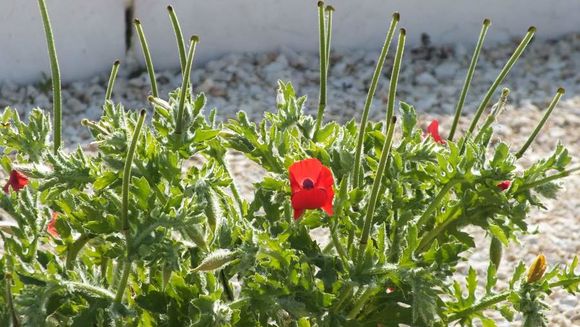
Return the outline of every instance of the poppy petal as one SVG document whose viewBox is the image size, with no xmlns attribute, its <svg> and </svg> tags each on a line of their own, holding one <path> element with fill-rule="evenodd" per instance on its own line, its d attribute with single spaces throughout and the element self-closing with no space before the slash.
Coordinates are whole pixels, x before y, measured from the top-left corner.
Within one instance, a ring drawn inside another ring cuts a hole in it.
<svg viewBox="0 0 580 327">
<path fill-rule="evenodd" d="M 334 181 L 332 174 L 332 173 L 328 167 L 322 166 L 320 170 L 318 178 L 317 178 L 315 186 L 319 187 L 328 188 L 332 188 Z"/>
<path fill-rule="evenodd" d="M 53 212 L 52 215 L 52 217 L 47 226 L 47 232 L 52 236 L 55 238 L 59 238 L 60 236 L 56 228 L 56 222 L 58 217 L 58 213 L 57 212 Z"/>
<path fill-rule="evenodd" d="M 327 202 L 326 204 L 322 206 L 322 209 L 326 212 L 328 216 L 332 216 L 334 213 L 333 209 L 333 205 L 332 202 Z"/>
<path fill-rule="evenodd" d="M 303 214 L 305 211 L 305 209 L 299 209 L 301 210 L 294 209 L 294 213 L 293 216 L 294 220 L 298 220 Z"/>
<path fill-rule="evenodd" d="M 511 185 L 511 181 L 509 180 L 505 180 L 497 184 L 497 187 L 502 191 L 504 191 L 508 189 Z"/>
<path fill-rule="evenodd" d="M 290 180 L 294 179 L 300 187 L 305 179 L 309 179 L 313 181 L 317 180 L 321 170 L 323 166 L 319 160 L 315 158 L 311 158 L 296 162 L 289 167 Z"/>
<path fill-rule="evenodd" d="M 445 142 L 439 134 L 439 123 L 437 119 L 434 119 L 427 128 L 427 134 L 428 134 L 433 138 L 436 143 L 445 144 Z"/>
<path fill-rule="evenodd" d="M 316 209 L 322 207 L 327 201 L 327 191 L 323 189 L 317 188 L 316 189 L 306 190 L 302 190 L 293 194 L 291 199 L 292 205 L 295 209 Z"/>
<path fill-rule="evenodd" d="M 28 178 L 17 170 L 12 170 L 10 174 L 9 179 L 7 183 L 3 188 L 3 189 L 5 193 L 9 193 L 10 186 L 14 191 L 19 191 L 25 187 L 28 183 Z"/>
</svg>

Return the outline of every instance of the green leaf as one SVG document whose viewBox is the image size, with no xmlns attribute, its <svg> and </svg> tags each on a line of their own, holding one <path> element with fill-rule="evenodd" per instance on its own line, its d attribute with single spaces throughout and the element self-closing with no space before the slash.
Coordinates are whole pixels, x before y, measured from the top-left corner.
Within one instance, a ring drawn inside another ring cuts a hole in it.
<svg viewBox="0 0 580 327">
<path fill-rule="evenodd" d="M 167 308 L 169 301 L 166 294 L 162 292 L 156 291 L 151 291 L 143 295 L 140 295 L 135 298 L 135 302 L 141 307 L 146 310 L 156 313 L 163 314 L 167 312 Z"/>
<path fill-rule="evenodd" d="M 93 188 L 97 191 L 102 190 L 116 181 L 120 179 L 118 173 L 108 171 L 97 177 L 94 183 L 93 184 Z"/>
</svg>

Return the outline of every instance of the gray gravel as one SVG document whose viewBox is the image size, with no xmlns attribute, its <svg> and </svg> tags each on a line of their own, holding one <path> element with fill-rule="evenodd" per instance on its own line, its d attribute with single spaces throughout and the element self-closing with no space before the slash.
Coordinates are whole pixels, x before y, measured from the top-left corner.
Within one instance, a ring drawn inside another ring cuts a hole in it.
<svg viewBox="0 0 580 327">
<path fill-rule="evenodd" d="M 567 92 L 544 130 L 527 154 L 528 160 L 520 160 L 524 167 L 531 160 L 548 155 L 559 139 L 568 146 L 577 165 L 580 149 L 580 34 L 570 34 L 555 40 L 534 42 L 508 76 L 505 85 L 511 89 L 510 106 L 501 116 L 496 138 L 511 141 L 516 150 L 525 141 L 558 87 L 565 87 Z M 193 67 L 193 82 L 196 89 L 207 93 L 209 107 L 218 107 L 221 118 L 231 117 L 237 110 L 246 110 L 253 119 L 260 119 L 262 112 L 275 109 L 275 86 L 278 79 L 292 81 L 298 93 L 308 95 L 307 112 L 314 115 L 318 90 L 318 57 L 314 54 L 295 52 L 288 48 L 279 51 L 261 54 L 234 54 Z M 464 78 L 472 49 L 461 46 L 433 46 L 425 45 L 419 48 L 407 49 L 399 83 L 398 97 L 416 106 L 424 127 L 431 118 L 440 118 L 442 133 L 449 129 L 456 100 Z M 499 274 L 500 278 L 499 286 L 503 287 L 519 259 L 530 263 L 536 255 L 543 252 L 551 265 L 569 262 L 580 253 L 580 200 L 575 192 L 580 186 L 580 176 L 576 175 L 565 180 L 558 200 L 548 201 L 549 211 L 534 211 L 530 216 L 531 228 L 537 227 L 540 234 L 523 236 L 520 244 L 515 244 L 506 250 Z M 326 119 L 344 121 L 354 116 L 358 120 L 379 49 L 375 51 L 336 51 L 332 53 L 328 98 L 329 102 Z M 63 93 L 65 137 L 69 146 L 78 143 L 87 144 L 88 134 L 79 124 L 80 118 L 96 119 L 100 114 L 107 76 L 102 76 L 66 85 Z M 517 44 L 516 40 L 507 44 L 488 46 L 483 51 L 465 107 L 466 112 L 473 112 L 481 98 Z M 115 88 L 114 99 L 133 109 L 148 107 L 145 100 L 149 92 L 147 74 L 129 65 L 123 66 Z M 51 108 L 46 85 L 38 84 L 23 86 L 8 84 L 0 85 L 0 108 L 10 104 L 25 113 L 35 106 Z M 579 298 L 558 290 L 547 299 L 551 307 L 550 326 L 580 326 L 580 303 Z M 247 196 L 252 192 L 252 182 L 260 180 L 264 173 L 257 166 L 237 154 L 230 154 L 230 163 L 237 178 L 236 182 Z M 371 120 L 383 118 L 392 58 L 388 58 L 371 113 Z M 488 244 L 480 230 L 474 230 L 478 247 L 469 257 L 469 262 L 481 275 L 485 272 L 488 255 Z M 182 84 L 178 71 L 164 71 L 157 73 L 161 95 Z M 467 265 L 462 265 L 457 273 L 459 277 L 467 271 Z M 324 230 L 315 234 L 324 243 Z M 468 118 L 461 120 L 462 131 L 467 126 Z M 510 326 L 506 321 L 500 326 Z"/>
</svg>

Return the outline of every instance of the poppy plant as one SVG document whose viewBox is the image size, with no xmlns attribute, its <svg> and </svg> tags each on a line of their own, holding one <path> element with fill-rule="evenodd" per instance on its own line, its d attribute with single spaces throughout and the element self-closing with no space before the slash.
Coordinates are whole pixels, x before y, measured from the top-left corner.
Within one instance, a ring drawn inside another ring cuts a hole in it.
<svg viewBox="0 0 580 327">
<path fill-rule="evenodd" d="M 445 140 L 439 135 L 439 130 L 438 132 L 439 127 L 439 123 L 437 119 L 435 119 L 428 125 L 426 134 L 431 136 L 435 142 L 441 144 L 445 144 Z"/>
<path fill-rule="evenodd" d="M 58 218 L 58 213 L 56 212 L 52 212 L 52 216 L 47 226 L 47 232 L 52 236 L 55 238 L 59 238 L 60 236 L 56 228 L 56 222 Z"/>
<path fill-rule="evenodd" d="M 293 163 L 289 168 L 289 175 L 291 187 L 291 203 L 294 210 L 294 220 L 299 219 L 306 209 L 315 209 L 322 208 L 329 216 L 333 215 L 333 205 L 334 191 L 333 189 L 334 181 L 332 173 L 329 168 L 323 165 L 318 159 L 310 158 Z"/>
<path fill-rule="evenodd" d="M 504 191 L 508 189 L 511 185 L 511 181 L 509 180 L 505 180 L 495 185 L 502 191 Z"/>
<path fill-rule="evenodd" d="M 28 178 L 24 175 L 16 170 L 12 170 L 10 174 L 9 178 L 7 182 L 3 188 L 4 193 L 9 193 L 10 188 L 11 188 L 16 191 L 20 191 L 23 188 L 28 184 Z"/>
</svg>

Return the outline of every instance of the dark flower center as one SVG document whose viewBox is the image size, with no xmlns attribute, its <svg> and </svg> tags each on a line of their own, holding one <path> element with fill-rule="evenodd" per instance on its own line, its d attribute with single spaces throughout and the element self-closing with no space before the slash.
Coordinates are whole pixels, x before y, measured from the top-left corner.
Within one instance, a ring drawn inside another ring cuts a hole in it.
<svg viewBox="0 0 580 327">
<path fill-rule="evenodd" d="M 309 180 L 308 178 L 303 181 L 303 188 L 306 189 L 310 189 L 314 188 L 314 183 L 310 178 Z"/>
</svg>

